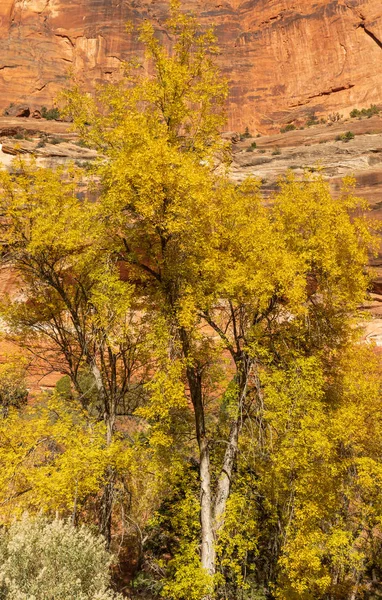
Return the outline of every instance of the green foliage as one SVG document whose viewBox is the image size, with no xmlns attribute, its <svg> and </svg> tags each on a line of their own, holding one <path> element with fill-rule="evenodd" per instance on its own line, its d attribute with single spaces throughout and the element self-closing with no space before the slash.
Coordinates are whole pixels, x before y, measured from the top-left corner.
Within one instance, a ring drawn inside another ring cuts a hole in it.
<svg viewBox="0 0 382 600">
<path fill-rule="evenodd" d="M 350 113 L 350 117 L 353 118 L 360 118 L 365 117 L 369 118 L 375 115 L 379 114 L 381 109 L 376 105 L 370 105 L 370 107 L 368 108 L 364 108 L 360 110 L 358 109 L 353 109 Z"/>
<path fill-rule="evenodd" d="M 319 122 L 318 118 L 313 112 L 309 117 L 307 121 L 306 122 L 306 126 L 308 127 L 317 125 Z"/>
<path fill-rule="evenodd" d="M 347 142 L 355 138 L 355 134 L 353 132 L 349 131 L 346 132 L 335 137 L 336 141 L 342 141 Z"/>
<path fill-rule="evenodd" d="M 86 148 L 90 147 L 81 139 L 74 143 L 80 147 Z"/>
<path fill-rule="evenodd" d="M 251 138 L 252 136 L 250 132 L 248 127 L 246 127 L 244 133 L 241 133 L 240 136 L 240 140 L 242 141 Z"/>
<path fill-rule="evenodd" d="M 80 600 L 116 600 L 123 597 L 116 594 L 109 588 L 112 558 L 106 550 L 104 539 L 95 535 L 83 526 L 77 529 L 69 523 L 57 519 L 51 523 L 43 518 L 32 519 L 25 514 L 20 521 L 12 523 L 8 529 L 4 528 L 0 529 L 0 597 L 9 600 L 27 600 L 31 598 L 42 600 L 66 600 L 71 597 Z"/>
<path fill-rule="evenodd" d="M 280 129 L 280 133 L 285 133 L 291 131 L 296 130 L 296 126 L 293 123 L 289 123 L 284 127 Z"/>
<path fill-rule="evenodd" d="M 49 138 L 48 141 L 49 144 L 56 145 L 60 144 L 64 141 L 60 138 Z"/>
<path fill-rule="evenodd" d="M 197 600 L 204 597 L 206 593 L 212 590 L 212 580 L 201 567 L 198 549 L 200 530 L 198 497 L 195 465 L 186 463 L 177 474 L 173 473 L 168 495 L 162 503 L 146 530 L 149 541 L 147 545 L 147 553 L 151 560 L 146 562 L 143 573 L 134 582 L 134 589 L 159 590 L 162 597 L 183 600 L 190 598 Z M 162 580 L 158 581 L 158 572 L 162 574 Z"/>
<path fill-rule="evenodd" d="M 41 109 L 41 114 L 42 118 L 49 120 L 59 120 L 61 115 L 60 116 L 60 111 L 57 107 L 53 107 L 49 109 L 47 107 L 43 106 Z"/>
<path fill-rule="evenodd" d="M 272 155 L 281 155 L 281 153 L 282 153 L 280 148 L 278 147 L 274 147 L 276 148 L 272 151 Z"/>
<path fill-rule="evenodd" d="M 10 408 L 20 408 L 27 402 L 28 392 L 26 384 L 26 362 L 21 356 L 9 358 L 5 363 L 0 365 L 0 410 L 3 417 L 7 416 Z"/>
<path fill-rule="evenodd" d="M 200 600 L 209 596 L 213 591 L 214 587 L 212 579 L 201 566 L 199 557 L 198 548 L 196 543 L 191 544 L 183 543 L 180 548 L 178 554 L 171 560 L 170 567 L 174 574 L 173 578 L 164 585 L 162 592 L 163 597 L 170 600 Z"/>
<path fill-rule="evenodd" d="M 59 396 L 66 399 L 72 399 L 73 395 L 73 394 L 70 377 L 67 374 L 57 381 L 55 388 Z"/>
</svg>

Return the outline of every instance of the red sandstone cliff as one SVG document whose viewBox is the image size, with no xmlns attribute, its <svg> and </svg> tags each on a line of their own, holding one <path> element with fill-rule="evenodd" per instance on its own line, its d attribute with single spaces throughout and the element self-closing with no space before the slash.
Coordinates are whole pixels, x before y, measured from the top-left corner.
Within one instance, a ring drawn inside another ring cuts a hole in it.
<svg viewBox="0 0 382 600">
<path fill-rule="evenodd" d="M 382 0 L 214 0 L 183 0 L 184 9 L 194 9 L 203 22 L 215 25 L 222 50 L 221 67 L 232 83 L 229 113 L 230 127 L 243 130 L 247 126 L 252 130 L 259 128 L 263 131 L 316 111 L 324 115 L 338 110 L 345 114 L 352 108 L 382 102 Z M 159 30 L 167 8 L 167 1 L 145 0 L 2 0 L 0 4 L 0 110 L 13 102 L 27 102 L 31 107 L 52 106 L 58 89 L 66 84 L 69 68 L 79 74 L 87 85 L 113 77 L 118 70 L 121 60 L 140 50 L 136 43 L 123 32 L 126 20 L 138 21 L 148 17 L 157 22 Z"/>
</svg>

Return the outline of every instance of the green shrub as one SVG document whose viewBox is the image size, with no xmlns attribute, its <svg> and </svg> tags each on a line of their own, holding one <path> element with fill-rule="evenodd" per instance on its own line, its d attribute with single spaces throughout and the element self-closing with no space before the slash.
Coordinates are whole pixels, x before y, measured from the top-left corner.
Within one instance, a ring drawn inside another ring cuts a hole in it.
<svg viewBox="0 0 382 600">
<path fill-rule="evenodd" d="M 369 118 L 375 115 L 379 114 L 381 109 L 376 105 L 370 105 L 370 107 L 368 108 L 364 108 L 360 110 L 357 109 L 353 109 L 350 113 L 350 117 L 353 118 L 360 118 L 365 117 Z"/>
<path fill-rule="evenodd" d="M 272 155 L 280 155 L 281 153 L 281 151 L 279 147 L 277 147 L 273 150 Z"/>
<path fill-rule="evenodd" d="M 252 144 L 248 147 L 246 151 L 249 152 L 250 152 L 254 151 L 257 147 L 257 146 L 256 142 L 252 142 Z"/>
<path fill-rule="evenodd" d="M 244 133 L 240 134 L 240 140 L 242 141 L 244 140 L 252 137 L 248 127 L 246 127 Z"/>
<path fill-rule="evenodd" d="M 49 120 L 58 120 L 60 117 L 60 113 L 59 109 L 55 107 L 48 109 L 44 105 L 41 109 L 41 114 L 42 118 Z"/>
<path fill-rule="evenodd" d="M 19 357 L 16 361 L 6 362 L 0 365 L 0 416 L 7 417 L 10 408 L 20 409 L 27 402 L 28 392 L 26 381 L 26 364 Z"/>
<path fill-rule="evenodd" d="M 74 164 L 80 168 L 87 170 L 90 170 L 92 166 L 92 165 L 91 161 L 86 160 L 76 159 L 74 162 Z"/>
<path fill-rule="evenodd" d="M 308 119 L 306 123 L 307 128 L 308 127 L 316 125 L 319 123 L 318 118 L 315 114 L 312 114 Z"/>
<path fill-rule="evenodd" d="M 355 134 L 353 132 L 349 131 L 346 132 L 335 137 L 336 141 L 342 141 L 347 142 L 355 138 Z"/>
<path fill-rule="evenodd" d="M 51 138 L 48 140 L 48 144 L 49 143 L 53 145 L 56 145 L 61 144 L 63 140 L 62 140 L 59 138 Z"/>
<path fill-rule="evenodd" d="M 284 127 L 280 129 L 280 133 L 287 133 L 285 132 L 296 130 L 296 126 L 293 123 L 289 123 Z"/>
<path fill-rule="evenodd" d="M 121 596 L 115 594 L 109 589 L 110 577 L 111 555 L 106 551 L 104 539 L 92 533 L 86 527 L 76 528 L 70 524 L 58 519 L 51 522 L 42 517 L 34 519 L 24 515 L 21 521 L 15 522 L 7 530 L 4 526 L 0 531 L 0 598 L 10 600 L 122 600 Z"/>
<path fill-rule="evenodd" d="M 55 388 L 59 395 L 67 400 L 72 399 L 73 397 L 71 381 L 69 376 L 65 375 L 57 381 Z"/>
</svg>

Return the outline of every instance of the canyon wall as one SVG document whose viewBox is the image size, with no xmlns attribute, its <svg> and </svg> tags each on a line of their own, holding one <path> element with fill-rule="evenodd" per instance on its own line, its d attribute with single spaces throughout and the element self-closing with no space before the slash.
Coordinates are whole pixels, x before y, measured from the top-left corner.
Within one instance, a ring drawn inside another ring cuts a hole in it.
<svg viewBox="0 0 382 600">
<path fill-rule="evenodd" d="M 221 48 L 220 66 L 230 82 L 229 129 L 267 132 L 294 120 L 303 120 L 314 112 L 322 116 L 337 111 L 345 115 L 353 108 L 382 103 L 382 0 L 182 0 L 182 7 L 193 10 L 203 23 L 215 25 Z M 125 33 L 125 23 L 150 18 L 161 32 L 168 4 L 160 0 L 3 0 L 0 4 L 0 111 L 12 103 L 27 103 L 30 107 L 53 106 L 58 90 L 67 84 L 69 72 L 74 72 L 87 87 L 118 76 L 122 60 L 143 51 L 135 39 Z"/>
</svg>

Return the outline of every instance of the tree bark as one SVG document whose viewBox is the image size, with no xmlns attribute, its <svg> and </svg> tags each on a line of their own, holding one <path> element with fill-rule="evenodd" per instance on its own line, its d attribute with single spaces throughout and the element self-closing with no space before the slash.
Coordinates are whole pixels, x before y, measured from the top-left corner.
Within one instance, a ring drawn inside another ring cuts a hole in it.
<svg viewBox="0 0 382 600">
<path fill-rule="evenodd" d="M 202 371 L 198 365 L 187 365 L 186 374 L 192 403 L 194 408 L 195 426 L 196 434 L 199 450 L 200 499 L 201 544 L 201 562 L 202 566 L 210 575 L 214 575 L 216 570 L 216 558 L 213 519 L 211 484 L 211 472 L 208 439 L 206 435 L 204 407 L 202 389 Z M 191 354 L 190 341 L 186 331 L 180 327 L 180 337 L 182 344 L 182 349 L 186 360 L 192 360 Z"/>
<path fill-rule="evenodd" d="M 111 539 L 112 519 L 112 515 L 114 495 L 114 473 L 112 468 L 108 467 L 106 474 L 106 483 L 104 487 L 101 503 L 99 518 L 99 528 L 100 532 L 105 538 L 107 547 L 110 547 Z M 106 443 L 108 447 L 112 442 L 115 423 L 115 412 L 109 404 L 105 391 L 100 370 L 94 361 L 91 361 L 91 368 L 95 383 L 104 411 L 104 420 L 106 427 Z"/>
<path fill-rule="evenodd" d="M 241 425 L 239 418 L 232 423 L 228 442 L 223 461 L 223 464 L 217 485 L 214 504 L 214 512 L 213 510 L 215 536 L 217 536 L 220 530 L 224 525 L 224 518 L 227 501 L 229 497 L 231 486 L 233 469 L 236 459 L 238 448 L 238 442 Z"/>
<path fill-rule="evenodd" d="M 216 559 L 214 533 L 212 509 L 211 479 L 210 470 L 210 459 L 208 441 L 205 429 L 205 424 L 204 409 L 202 395 L 202 384 L 201 375 L 192 367 L 188 367 L 187 374 L 192 402 L 194 407 L 196 432 L 199 449 L 200 465 L 199 464 L 200 482 L 200 510 L 201 532 L 201 562 L 202 566 L 210 575 L 214 575 L 216 570 Z"/>
<path fill-rule="evenodd" d="M 249 372 L 251 367 L 248 357 L 244 357 L 237 363 L 238 369 L 238 413 L 236 418 L 231 422 L 230 432 L 221 470 L 217 485 L 215 497 L 213 514 L 214 520 L 214 527 L 215 537 L 217 538 L 219 532 L 224 525 L 224 517 L 228 498 L 230 494 L 233 470 L 236 460 L 238 449 L 239 436 L 241 431 L 243 420 L 243 407 L 247 393 L 247 389 Z"/>
<path fill-rule="evenodd" d="M 108 468 L 107 475 L 108 480 L 104 487 L 103 493 L 101 501 L 101 505 L 99 517 L 99 528 L 100 532 L 105 538 L 107 547 L 109 548 L 111 543 L 112 515 L 113 504 L 114 494 L 114 483 L 113 470 Z"/>
</svg>

